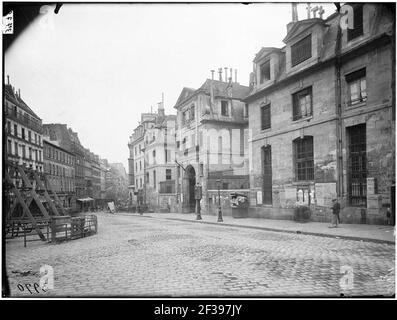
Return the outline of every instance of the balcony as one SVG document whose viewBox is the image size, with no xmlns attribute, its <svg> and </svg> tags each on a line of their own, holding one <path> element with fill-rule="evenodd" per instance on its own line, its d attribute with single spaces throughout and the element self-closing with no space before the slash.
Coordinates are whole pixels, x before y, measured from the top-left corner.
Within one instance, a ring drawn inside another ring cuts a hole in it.
<svg viewBox="0 0 397 320">
<path fill-rule="evenodd" d="M 171 194 L 175 193 L 175 180 L 167 180 L 165 181 L 161 181 L 159 182 L 160 186 L 159 193 L 162 194 Z"/>
<path fill-rule="evenodd" d="M 20 112 L 15 112 L 12 108 L 8 107 L 7 106 L 4 110 L 4 116 L 9 119 L 11 119 L 31 129 L 40 134 L 42 134 L 43 128 L 42 130 L 41 122 L 39 121 L 32 120 L 30 116 L 24 115 Z"/>
</svg>

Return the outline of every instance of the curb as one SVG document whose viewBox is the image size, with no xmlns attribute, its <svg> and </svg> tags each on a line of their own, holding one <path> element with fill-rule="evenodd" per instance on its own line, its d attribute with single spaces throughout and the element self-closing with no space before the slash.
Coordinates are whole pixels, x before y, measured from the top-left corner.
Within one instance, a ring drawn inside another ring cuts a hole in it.
<svg viewBox="0 0 397 320">
<path fill-rule="evenodd" d="M 395 245 L 395 242 L 387 240 L 359 237 L 339 235 L 333 235 L 321 233 L 301 231 L 299 230 L 286 230 L 266 227 L 239 225 L 232 224 L 226 223 L 221 223 L 213 222 L 198 220 L 189 220 L 177 218 L 155 217 L 162 219 L 180 221 L 197 223 L 208 224 L 230 227 L 242 228 L 262 230 L 277 232 L 281 232 L 295 234 L 310 235 L 324 237 L 332 238 L 349 240 L 366 242 L 370 242 L 388 244 Z"/>
<path fill-rule="evenodd" d="M 261 230 L 277 232 L 281 232 L 295 234 L 310 235 L 330 238 L 339 239 L 351 240 L 356 241 L 379 243 L 384 244 L 395 245 L 395 241 L 377 239 L 360 237 L 340 235 L 334 235 L 315 232 L 311 232 L 296 230 L 286 230 L 274 228 L 257 226 L 241 225 L 227 223 L 221 222 L 223 223 L 214 222 L 199 220 L 191 220 L 179 218 L 166 217 L 156 216 L 142 215 L 127 213 L 121 213 L 121 212 L 117 215 L 130 216 L 135 216 L 145 218 L 153 218 L 186 222 L 206 224 L 229 227 L 242 228 Z"/>
</svg>

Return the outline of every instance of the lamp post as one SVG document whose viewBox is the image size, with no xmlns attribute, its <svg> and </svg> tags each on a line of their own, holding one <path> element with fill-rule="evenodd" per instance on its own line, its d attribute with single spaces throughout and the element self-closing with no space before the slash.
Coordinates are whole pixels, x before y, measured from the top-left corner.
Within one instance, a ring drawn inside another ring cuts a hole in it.
<svg viewBox="0 0 397 320">
<path fill-rule="evenodd" d="M 215 181 L 217 182 L 218 190 L 218 221 L 216 222 L 223 222 L 222 213 L 220 198 L 220 187 L 221 181 L 222 180 L 218 179 Z"/>
<path fill-rule="evenodd" d="M 202 197 L 202 190 L 200 185 L 197 181 L 197 183 L 195 187 L 195 197 L 196 205 L 195 209 L 196 215 L 196 220 L 202 220 L 201 213 L 200 201 Z"/>
</svg>

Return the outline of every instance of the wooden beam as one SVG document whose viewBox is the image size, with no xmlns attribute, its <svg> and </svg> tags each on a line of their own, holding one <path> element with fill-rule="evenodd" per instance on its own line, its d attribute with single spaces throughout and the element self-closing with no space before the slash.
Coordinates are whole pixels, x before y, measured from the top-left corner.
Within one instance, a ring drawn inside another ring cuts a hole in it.
<svg viewBox="0 0 397 320">
<path fill-rule="evenodd" d="M 35 191 L 26 174 L 22 168 L 18 166 L 18 170 L 22 178 L 26 185 L 30 190 L 30 194 L 36 202 L 40 210 L 45 217 L 49 219 L 50 217 L 50 216 L 45 208 L 41 202 L 39 197 Z"/>
<path fill-rule="evenodd" d="M 57 194 L 54 190 L 51 184 L 48 180 L 46 175 L 44 175 L 44 179 L 46 183 L 46 184 L 49 188 L 53 195 L 55 199 L 55 200 L 59 207 L 62 212 L 62 215 L 67 215 L 66 211 L 64 209 L 62 204 L 61 203 Z"/>
<path fill-rule="evenodd" d="M 22 197 L 19 191 L 14 185 L 6 169 L 5 171 L 5 177 L 7 181 L 11 186 L 12 184 L 12 190 L 15 194 L 25 213 L 31 221 L 32 225 L 35 229 L 41 240 L 46 241 L 46 239 L 44 235 L 41 231 L 37 224 L 35 219 L 30 211 L 29 207 L 27 206 Z"/>
<path fill-rule="evenodd" d="M 44 196 L 48 203 L 55 215 L 59 216 L 60 215 L 57 209 L 47 191 L 44 185 L 40 179 L 37 173 L 38 172 L 33 171 L 33 174 L 37 184 L 39 188 L 44 190 Z"/>
</svg>

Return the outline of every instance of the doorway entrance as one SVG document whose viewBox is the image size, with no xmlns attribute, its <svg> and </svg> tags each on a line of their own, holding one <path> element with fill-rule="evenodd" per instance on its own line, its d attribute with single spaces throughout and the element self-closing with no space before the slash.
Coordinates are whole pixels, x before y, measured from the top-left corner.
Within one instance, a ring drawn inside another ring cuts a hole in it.
<svg viewBox="0 0 397 320">
<path fill-rule="evenodd" d="M 190 212 L 195 212 L 195 197 L 194 193 L 196 182 L 196 174 L 195 170 L 193 166 L 189 165 L 186 169 L 187 181 L 187 205 L 189 209 Z"/>
<path fill-rule="evenodd" d="M 366 168 L 366 124 L 362 124 L 354 126 L 348 128 L 348 151 L 349 149 L 348 158 L 348 192 L 350 205 L 355 206 L 366 206 L 367 173 Z"/>
</svg>

